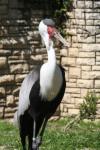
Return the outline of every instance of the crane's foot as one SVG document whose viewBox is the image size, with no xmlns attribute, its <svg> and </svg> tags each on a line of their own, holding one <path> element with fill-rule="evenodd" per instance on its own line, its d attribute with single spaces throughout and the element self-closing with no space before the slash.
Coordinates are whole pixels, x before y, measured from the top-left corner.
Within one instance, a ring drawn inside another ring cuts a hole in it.
<svg viewBox="0 0 100 150">
<path fill-rule="evenodd" d="M 33 139 L 32 148 L 33 150 L 37 150 L 37 145 L 38 147 L 36 140 L 36 138 Z"/>
<path fill-rule="evenodd" d="M 39 150 L 39 146 L 40 146 L 42 142 L 41 141 L 41 137 L 38 137 L 33 139 L 32 148 L 34 150 Z"/>
<path fill-rule="evenodd" d="M 39 147 L 42 143 L 42 139 L 39 135 L 36 139 L 38 145 Z"/>
</svg>

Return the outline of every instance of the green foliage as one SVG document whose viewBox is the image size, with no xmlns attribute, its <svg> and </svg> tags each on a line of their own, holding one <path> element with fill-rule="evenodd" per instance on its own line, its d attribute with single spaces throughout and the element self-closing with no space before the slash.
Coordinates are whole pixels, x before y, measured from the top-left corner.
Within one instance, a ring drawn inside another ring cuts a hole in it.
<svg viewBox="0 0 100 150">
<path fill-rule="evenodd" d="M 96 111 L 96 107 L 98 99 L 98 98 L 95 93 L 96 92 L 88 92 L 86 96 L 85 95 L 85 100 L 83 102 L 80 107 L 80 116 L 83 120 L 84 118 L 91 119 L 95 119 Z"/>
<path fill-rule="evenodd" d="M 66 24 L 65 26 L 66 21 L 69 17 L 67 13 L 68 12 L 72 10 L 73 6 L 73 0 L 53 0 L 54 2 L 54 17 L 56 18 L 57 22 L 56 23 L 58 26 L 60 30 L 63 35 L 67 35 L 65 34 L 65 30 Z"/>
<path fill-rule="evenodd" d="M 63 20 L 64 18 L 65 20 L 67 16 L 68 18 L 67 14 L 67 11 L 71 11 L 73 7 L 72 3 L 73 5 L 73 0 L 53 0 L 54 2 L 56 11 L 55 12 L 55 16 Z M 63 18 L 62 19 L 62 17 L 63 17 Z M 61 22 L 60 21 L 60 23 L 61 23 Z"/>
</svg>

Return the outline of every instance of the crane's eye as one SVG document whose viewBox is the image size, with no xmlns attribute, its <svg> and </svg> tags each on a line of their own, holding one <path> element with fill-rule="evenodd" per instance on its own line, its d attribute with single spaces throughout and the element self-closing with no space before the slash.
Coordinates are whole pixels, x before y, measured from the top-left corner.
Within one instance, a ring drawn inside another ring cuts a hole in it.
<svg viewBox="0 0 100 150">
<path fill-rule="evenodd" d="M 53 27 L 48 26 L 47 30 L 49 35 L 49 38 L 52 38 L 54 36 L 55 32 L 55 28 Z"/>
</svg>

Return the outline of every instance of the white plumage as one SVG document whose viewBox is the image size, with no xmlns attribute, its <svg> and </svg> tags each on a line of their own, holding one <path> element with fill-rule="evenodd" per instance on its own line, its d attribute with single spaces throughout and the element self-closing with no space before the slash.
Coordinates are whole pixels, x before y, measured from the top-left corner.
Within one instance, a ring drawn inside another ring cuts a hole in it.
<svg viewBox="0 0 100 150">
<path fill-rule="evenodd" d="M 62 80 L 63 80 L 62 78 L 62 74 L 58 66 L 56 65 L 53 69 L 53 65 L 52 67 L 48 64 L 50 63 L 47 63 L 43 65 L 40 71 L 40 90 L 42 98 L 47 99 L 49 101 L 53 100 L 56 96 L 60 90 L 60 89 L 62 85 Z"/>
</svg>

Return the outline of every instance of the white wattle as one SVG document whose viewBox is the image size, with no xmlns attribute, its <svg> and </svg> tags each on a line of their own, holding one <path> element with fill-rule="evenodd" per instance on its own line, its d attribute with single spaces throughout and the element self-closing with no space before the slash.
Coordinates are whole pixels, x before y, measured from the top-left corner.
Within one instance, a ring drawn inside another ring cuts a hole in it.
<svg viewBox="0 0 100 150">
<path fill-rule="evenodd" d="M 40 74 L 40 93 L 43 99 L 45 100 L 45 99 L 49 101 L 53 100 L 57 95 L 60 90 L 60 89 L 62 85 L 62 74 L 58 66 L 56 66 L 55 70 L 52 74 L 52 66 L 51 66 L 47 63 L 48 64 L 44 64 L 41 69 Z"/>
<path fill-rule="evenodd" d="M 48 52 L 48 62 L 44 64 L 41 68 L 40 73 L 40 93 L 42 97 L 42 99 L 50 101 L 54 99 L 57 95 L 59 92 L 62 85 L 62 81 L 63 81 L 62 77 L 62 73 L 59 67 L 56 63 L 56 58 L 54 49 L 51 46 L 50 49 L 46 52 Z"/>
</svg>

